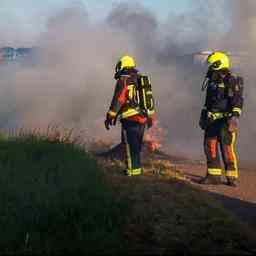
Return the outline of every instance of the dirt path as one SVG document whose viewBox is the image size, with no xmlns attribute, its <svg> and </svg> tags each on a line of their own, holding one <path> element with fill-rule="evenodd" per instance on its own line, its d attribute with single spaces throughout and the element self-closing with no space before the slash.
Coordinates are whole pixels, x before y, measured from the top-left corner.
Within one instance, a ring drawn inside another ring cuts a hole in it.
<svg viewBox="0 0 256 256">
<path fill-rule="evenodd" d="M 194 185 L 202 189 L 207 191 L 211 194 L 216 198 L 221 201 L 224 206 L 230 210 L 243 222 L 250 225 L 256 228 L 256 169 L 241 169 L 240 172 L 239 187 L 234 188 L 224 185 L 212 186 L 214 185 L 201 185 L 197 182 L 203 177 L 204 177 L 206 172 L 205 165 L 199 164 L 176 164 L 177 168 L 181 170 L 185 175 L 192 183 Z"/>
</svg>

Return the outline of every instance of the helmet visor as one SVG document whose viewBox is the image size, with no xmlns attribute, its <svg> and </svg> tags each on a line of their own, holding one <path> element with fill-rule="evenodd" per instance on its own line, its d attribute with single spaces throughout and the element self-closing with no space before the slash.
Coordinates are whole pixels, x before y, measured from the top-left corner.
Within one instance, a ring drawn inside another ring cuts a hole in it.
<svg viewBox="0 0 256 256">
<path fill-rule="evenodd" d="M 221 65 L 223 63 L 219 60 L 211 64 L 209 68 L 212 69 L 216 70 L 217 68 L 218 70 Z"/>
</svg>

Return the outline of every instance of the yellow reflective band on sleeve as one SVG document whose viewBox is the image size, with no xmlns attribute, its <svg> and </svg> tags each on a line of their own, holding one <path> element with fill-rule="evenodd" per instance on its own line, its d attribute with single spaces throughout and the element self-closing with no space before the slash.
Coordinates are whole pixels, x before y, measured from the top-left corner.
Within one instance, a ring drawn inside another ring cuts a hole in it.
<svg viewBox="0 0 256 256">
<path fill-rule="evenodd" d="M 217 87 L 221 88 L 225 88 L 225 87 L 224 83 L 221 83 L 217 85 L 219 86 Z"/>
<path fill-rule="evenodd" d="M 212 168 L 208 168 L 208 173 L 209 175 L 213 175 L 218 176 L 222 174 L 222 169 Z"/>
<path fill-rule="evenodd" d="M 113 111 L 109 110 L 111 111 L 108 111 L 108 114 L 112 117 L 116 117 L 117 113 Z"/>
<path fill-rule="evenodd" d="M 240 116 L 242 112 L 242 109 L 237 107 L 234 107 L 232 110 L 232 112 L 236 112 L 239 113 Z"/>
</svg>

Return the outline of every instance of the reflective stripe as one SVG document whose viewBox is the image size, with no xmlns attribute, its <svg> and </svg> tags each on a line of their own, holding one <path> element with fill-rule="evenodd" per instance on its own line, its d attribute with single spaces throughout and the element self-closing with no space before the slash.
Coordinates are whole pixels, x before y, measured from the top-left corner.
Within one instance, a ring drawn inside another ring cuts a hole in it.
<svg viewBox="0 0 256 256">
<path fill-rule="evenodd" d="M 227 171 L 226 173 L 226 177 L 238 178 L 238 174 L 237 170 L 232 170 L 234 171 Z"/>
<path fill-rule="evenodd" d="M 228 113 L 214 112 L 210 112 L 210 110 L 207 114 L 209 118 L 210 118 L 214 120 L 220 119 L 228 116 Z"/>
<path fill-rule="evenodd" d="M 126 111 L 122 113 L 121 112 L 120 118 L 122 119 L 127 118 L 131 116 L 139 114 L 139 111 L 133 108 L 131 108 Z"/>
<path fill-rule="evenodd" d="M 221 88 L 225 88 L 225 87 L 224 83 L 221 83 L 217 85 L 219 86 L 217 87 Z"/>
<path fill-rule="evenodd" d="M 146 102 L 146 96 L 145 89 L 142 89 L 143 94 L 143 98 L 144 108 L 147 109 Z"/>
<path fill-rule="evenodd" d="M 127 175 L 130 176 L 134 176 L 142 174 L 142 169 L 140 168 L 136 169 L 128 169 L 127 171 Z"/>
<path fill-rule="evenodd" d="M 117 113 L 113 111 L 109 110 L 111 111 L 108 111 L 108 114 L 112 117 L 116 117 Z"/>
<path fill-rule="evenodd" d="M 128 169 L 132 169 L 132 162 L 130 148 L 128 142 L 127 133 L 125 129 L 124 131 L 124 140 L 126 148 L 126 155 L 127 165 Z"/>
<path fill-rule="evenodd" d="M 234 145 L 236 141 L 236 134 L 234 131 L 232 134 L 231 150 L 232 156 L 233 154 L 234 168 L 236 169 L 232 170 L 228 170 L 226 171 L 226 175 L 227 177 L 231 177 L 238 178 L 238 167 L 236 154 L 234 150 Z"/>
<path fill-rule="evenodd" d="M 134 85 L 132 84 L 133 85 L 128 85 L 128 96 L 129 100 L 132 100 L 134 96 Z"/>
<path fill-rule="evenodd" d="M 209 175 L 213 175 L 218 176 L 222 174 L 222 169 L 212 168 L 208 168 L 208 173 Z"/>
<path fill-rule="evenodd" d="M 143 96 L 142 94 L 143 98 L 144 108 L 147 109 L 146 102 L 146 97 L 145 86 L 143 85 L 145 85 L 144 81 L 144 77 L 140 79 L 142 88 L 142 92 Z"/>
<path fill-rule="evenodd" d="M 234 131 L 232 134 L 232 150 L 234 158 L 234 160 L 235 170 L 238 171 L 238 166 L 236 154 L 234 149 L 234 145 L 236 141 L 236 134 Z"/>
<path fill-rule="evenodd" d="M 232 110 L 232 112 L 237 112 L 240 116 L 242 112 L 242 109 L 237 107 L 234 107 Z"/>
<path fill-rule="evenodd" d="M 144 79 L 139 79 L 141 80 L 141 84 L 144 88 Z"/>
</svg>

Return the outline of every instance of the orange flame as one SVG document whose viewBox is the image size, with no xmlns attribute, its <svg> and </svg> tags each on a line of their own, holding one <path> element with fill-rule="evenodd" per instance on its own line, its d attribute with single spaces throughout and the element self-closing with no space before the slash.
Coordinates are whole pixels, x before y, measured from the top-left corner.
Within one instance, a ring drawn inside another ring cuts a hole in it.
<svg viewBox="0 0 256 256">
<path fill-rule="evenodd" d="M 164 132 L 164 131 L 160 126 L 159 122 L 157 120 L 154 125 L 148 130 L 145 133 L 144 139 L 144 143 L 145 143 L 147 147 L 150 152 L 153 152 L 161 148 L 162 146 L 162 142 L 164 138 L 165 133 Z"/>
</svg>

